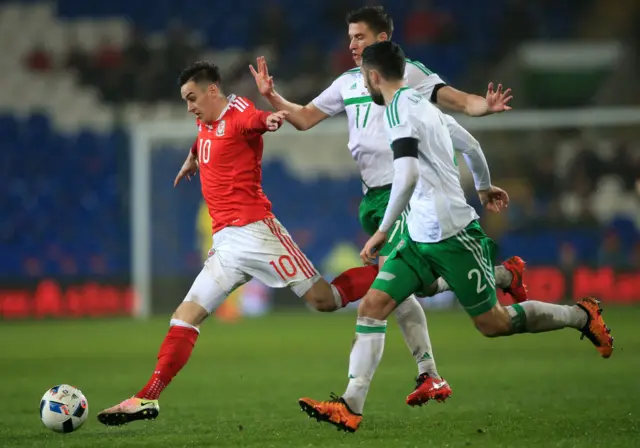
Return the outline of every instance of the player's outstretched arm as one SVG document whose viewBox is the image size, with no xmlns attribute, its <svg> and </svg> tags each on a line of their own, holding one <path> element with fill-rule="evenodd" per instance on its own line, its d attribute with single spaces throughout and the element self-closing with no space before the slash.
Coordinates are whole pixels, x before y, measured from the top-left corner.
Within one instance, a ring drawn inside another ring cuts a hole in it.
<svg viewBox="0 0 640 448">
<path fill-rule="evenodd" d="M 193 176 L 197 173 L 198 167 L 197 140 L 192 147 L 186 159 L 176 177 L 174 181 L 174 187 L 176 187 L 183 177 L 190 181 L 192 176 Z"/>
<path fill-rule="evenodd" d="M 479 142 L 451 116 L 443 114 L 455 151 L 463 154 L 463 156 L 473 176 L 476 190 L 479 191 L 487 189 L 491 187 L 491 179 L 489 167 Z"/>
<path fill-rule="evenodd" d="M 276 132 L 282 125 L 289 113 L 286 111 L 271 112 L 254 109 L 252 115 L 251 113 L 243 124 L 244 132 L 250 134 L 263 134 L 266 132 Z"/>
<path fill-rule="evenodd" d="M 491 184 L 490 171 L 484 154 L 478 141 L 452 117 L 443 114 L 456 152 L 462 153 L 474 179 L 474 183 L 482 205 L 489 211 L 497 213 L 508 207 L 509 199 L 507 192 Z"/>
<path fill-rule="evenodd" d="M 507 104 L 514 98 L 510 94 L 512 89 L 502 90 L 502 85 L 499 84 L 497 90 L 493 90 L 493 83 L 489 83 L 485 98 L 458 90 L 450 86 L 444 86 L 438 90 L 436 96 L 437 104 L 446 109 L 458 112 L 462 112 L 470 116 L 479 117 L 511 110 L 511 107 Z"/>
<path fill-rule="evenodd" d="M 267 63 L 265 57 L 257 57 L 257 70 L 250 64 L 250 70 L 253 75 L 260 93 L 276 110 L 289 112 L 287 119 L 296 129 L 303 131 L 313 127 L 329 116 L 320 110 L 311 103 L 305 106 L 293 103 L 287 100 L 275 91 L 273 77 L 269 75 Z"/>
<path fill-rule="evenodd" d="M 506 191 L 492 185 L 491 180 L 489 167 L 479 142 L 451 116 L 443 114 L 454 147 L 456 152 L 462 153 L 469 168 L 473 176 L 475 186 L 482 204 L 488 211 L 498 213 L 505 208 L 507 208 L 509 203 L 509 197 Z"/>
</svg>

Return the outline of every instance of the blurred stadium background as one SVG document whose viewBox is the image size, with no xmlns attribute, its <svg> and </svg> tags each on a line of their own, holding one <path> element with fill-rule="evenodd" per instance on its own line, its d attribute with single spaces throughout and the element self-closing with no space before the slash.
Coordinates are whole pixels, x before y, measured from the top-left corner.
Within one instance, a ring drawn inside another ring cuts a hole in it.
<svg viewBox="0 0 640 448">
<path fill-rule="evenodd" d="M 133 254 L 141 251 L 151 259 L 151 313 L 168 313 L 179 303 L 199 269 L 210 240 L 208 219 L 202 208 L 198 181 L 172 189 L 172 181 L 192 140 L 191 123 L 174 80 L 182 67 L 196 58 L 211 59 L 222 67 L 226 90 L 250 97 L 263 107 L 247 65 L 258 55 L 266 55 L 280 91 L 291 100 L 308 102 L 351 64 L 344 19 L 345 12 L 363 4 L 357 0 L 275 0 L 251 3 L 239 10 L 233 2 L 213 1 L 203 14 L 202 2 L 159 0 L 150 5 L 140 0 L 33 2 L 0 1 L 0 144 L 1 202 L 0 245 L 0 316 L 5 319 L 57 316 L 113 315 L 143 312 L 132 287 Z M 402 44 L 410 58 L 421 61 L 455 87 L 483 95 L 489 79 L 514 88 L 513 112 L 495 117 L 461 120 L 479 139 L 491 164 L 494 183 L 507 189 L 513 201 L 507 214 L 483 217 L 483 224 L 500 245 L 502 258 L 517 254 L 530 262 L 529 282 L 532 298 L 557 301 L 592 293 L 611 301 L 628 303 L 640 301 L 640 57 L 640 7 L 636 1 L 618 1 L 613 9 L 606 0 L 498 1 L 426 1 L 383 2 L 397 24 L 394 39 Z M 341 117 L 307 134 L 290 130 L 266 137 L 264 184 L 277 214 L 312 261 L 329 277 L 358 262 L 357 253 L 365 239 L 356 217 L 362 187 L 346 147 L 346 128 Z M 221 313 L 228 317 L 302 305 L 286 291 L 269 291 L 253 283 L 238 292 Z M 133 135 L 148 122 L 166 124 L 164 133 L 147 142 L 150 157 L 131 163 L 139 145 Z M 150 219 L 149 248 L 131 236 L 134 214 Z M 136 177 L 150 169 L 150 195 L 134 203 Z M 445 307 L 455 302 L 447 295 L 424 304 Z M 471 202 L 477 204 L 468 173 L 462 172 Z"/>
</svg>

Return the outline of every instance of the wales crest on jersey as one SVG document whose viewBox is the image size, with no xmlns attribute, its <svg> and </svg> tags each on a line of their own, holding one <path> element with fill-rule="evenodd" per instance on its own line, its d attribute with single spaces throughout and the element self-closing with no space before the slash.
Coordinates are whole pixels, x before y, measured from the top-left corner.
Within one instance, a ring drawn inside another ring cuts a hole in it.
<svg viewBox="0 0 640 448">
<path fill-rule="evenodd" d="M 218 125 L 216 131 L 216 136 L 220 137 L 223 136 L 224 136 L 226 124 L 225 120 L 221 120 Z"/>
</svg>

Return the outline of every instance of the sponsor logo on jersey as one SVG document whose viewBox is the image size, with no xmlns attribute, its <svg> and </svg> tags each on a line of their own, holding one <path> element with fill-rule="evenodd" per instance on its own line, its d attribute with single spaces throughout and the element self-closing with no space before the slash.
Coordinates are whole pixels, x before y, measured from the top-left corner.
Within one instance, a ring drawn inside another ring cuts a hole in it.
<svg viewBox="0 0 640 448">
<path fill-rule="evenodd" d="M 216 130 L 216 136 L 220 137 L 225 135 L 225 130 L 226 124 L 225 120 L 221 120 L 218 125 L 217 129 Z"/>
<path fill-rule="evenodd" d="M 357 82 L 355 82 L 351 85 L 350 90 L 355 90 L 357 87 Z"/>
</svg>

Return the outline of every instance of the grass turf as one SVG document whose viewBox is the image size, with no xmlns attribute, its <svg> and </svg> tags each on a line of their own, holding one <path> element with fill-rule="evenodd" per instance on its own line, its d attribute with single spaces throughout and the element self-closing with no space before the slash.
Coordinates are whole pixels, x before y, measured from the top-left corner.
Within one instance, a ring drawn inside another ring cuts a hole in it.
<svg viewBox="0 0 640 448">
<path fill-rule="evenodd" d="M 605 317 L 616 338 L 616 350 L 610 360 L 602 360 L 590 343 L 573 330 L 489 340 L 479 335 L 461 312 L 431 312 L 429 323 L 440 372 L 451 383 L 454 393 L 449 402 L 411 409 L 403 401 L 412 388 L 416 369 L 393 317 L 390 321 L 385 353 L 369 394 L 364 423 L 356 434 L 343 434 L 331 426 L 307 419 L 297 406 L 297 397 L 326 398 L 331 390 L 341 394 L 347 382 L 348 356 L 354 332 L 355 316 L 351 313 L 326 314 L 281 314 L 229 324 L 207 321 L 189 363 L 162 396 L 160 417 L 155 422 L 135 422 L 120 428 L 104 427 L 96 421 L 96 412 L 133 394 L 143 385 L 154 368 L 156 352 L 167 329 L 168 318 L 155 318 L 147 323 L 128 320 L 0 323 L 2 395 L 4 410 L 0 422 L 0 447 L 160 446 L 325 447 L 351 446 L 392 447 L 631 447 L 640 444 L 640 379 L 640 333 L 637 329 L 640 308 L 605 308 Z M 39 422 L 38 407 L 41 395 L 51 386 L 66 382 L 81 388 L 89 402 L 89 419 L 79 431 L 64 435 L 49 431 Z"/>
</svg>

